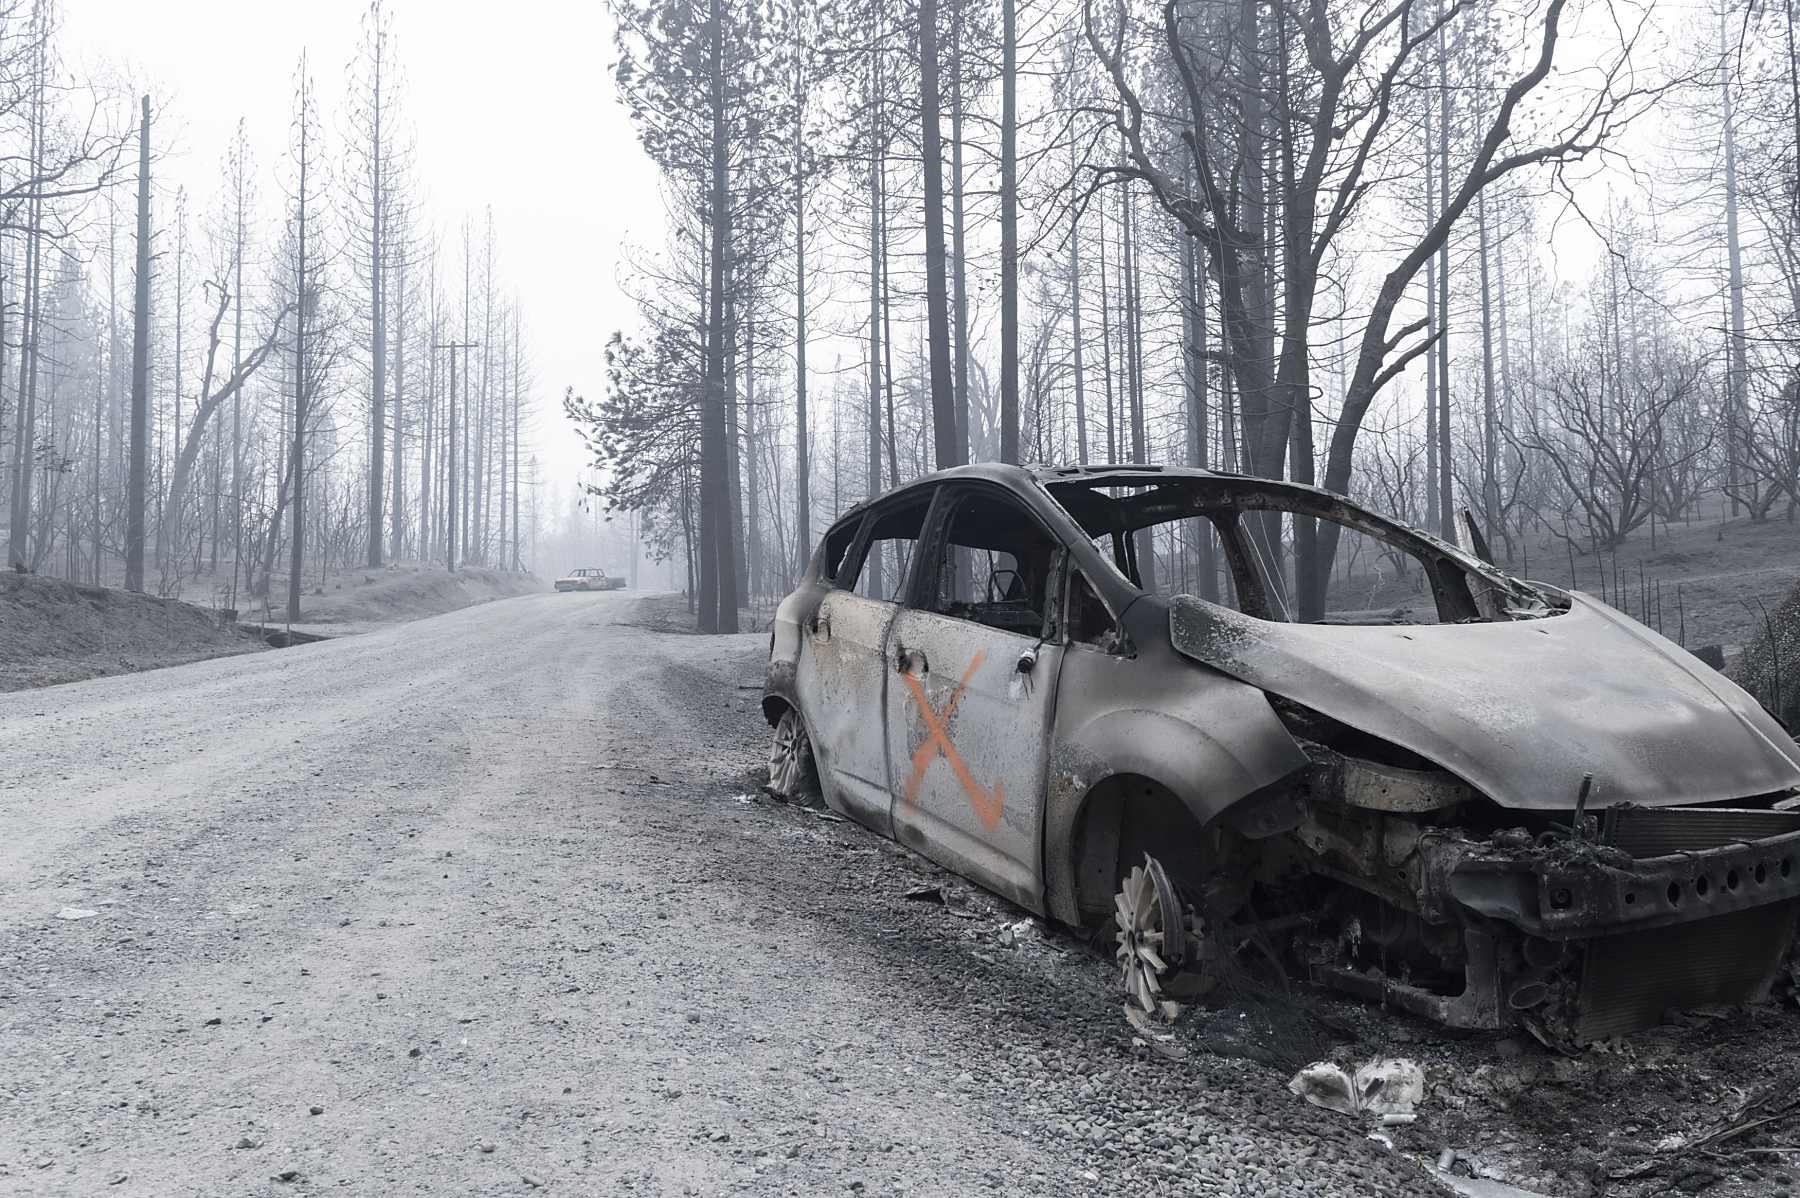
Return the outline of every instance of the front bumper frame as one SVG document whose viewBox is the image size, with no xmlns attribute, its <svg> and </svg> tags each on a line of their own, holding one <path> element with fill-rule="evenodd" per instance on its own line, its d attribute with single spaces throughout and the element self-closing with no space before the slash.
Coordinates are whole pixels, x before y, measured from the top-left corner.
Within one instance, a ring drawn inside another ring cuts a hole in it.
<svg viewBox="0 0 1800 1198">
<path fill-rule="evenodd" d="M 1751 841 L 1636 860 L 1616 849 L 1575 844 L 1513 856 L 1465 856 L 1448 874 L 1449 896 L 1463 907 L 1545 939 L 1570 940 L 1684 924 L 1800 898 L 1800 831 Z"/>
</svg>

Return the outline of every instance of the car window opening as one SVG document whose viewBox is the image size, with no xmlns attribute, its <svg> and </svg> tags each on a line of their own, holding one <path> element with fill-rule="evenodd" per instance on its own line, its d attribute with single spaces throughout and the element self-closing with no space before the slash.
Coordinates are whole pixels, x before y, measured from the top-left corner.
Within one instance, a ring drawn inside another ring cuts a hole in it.
<svg viewBox="0 0 1800 1198">
<path fill-rule="evenodd" d="M 862 524 L 861 518 L 853 518 L 845 521 L 827 533 L 824 542 L 822 573 L 827 580 L 837 580 L 844 564 L 844 560 Z"/>
<path fill-rule="evenodd" d="M 952 501 L 931 573 L 925 609 L 1025 636 L 1038 637 L 1045 634 L 1050 586 L 1058 551 L 1058 543 L 1018 506 L 983 491 L 958 494 Z"/>
<path fill-rule="evenodd" d="M 1297 596 L 1299 551 L 1336 531 L 1337 545 L 1326 587 L 1323 616 L 1312 622 L 1337 625 L 1408 625 L 1530 618 L 1554 614 L 1559 604 L 1525 584 L 1485 567 L 1457 550 L 1344 503 L 1302 489 L 1231 477 L 1206 479 L 1164 478 L 1146 482 L 1086 479 L 1048 484 L 1047 489 L 1075 518 L 1110 565 L 1135 586 L 1158 596 L 1191 595 L 1266 621 L 1297 622 L 1300 618 Z"/>
<path fill-rule="evenodd" d="M 1123 632 L 1081 569 L 1070 567 L 1068 574 L 1065 612 L 1069 643 L 1089 646 L 1103 652 L 1116 654 L 1128 652 L 1128 647 Z"/>
<path fill-rule="evenodd" d="M 908 502 L 871 512 L 863 521 L 861 546 L 854 561 L 846 561 L 834 581 L 836 586 L 852 590 L 860 596 L 884 602 L 902 601 L 916 545 L 920 537 L 930 505 L 928 493 L 911 498 Z"/>
</svg>

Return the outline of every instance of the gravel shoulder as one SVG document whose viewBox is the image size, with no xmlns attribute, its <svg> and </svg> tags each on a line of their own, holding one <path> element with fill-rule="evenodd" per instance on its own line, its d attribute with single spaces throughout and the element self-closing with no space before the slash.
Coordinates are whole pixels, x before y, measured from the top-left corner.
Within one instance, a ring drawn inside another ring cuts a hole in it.
<svg viewBox="0 0 1800 1198">
<path fill-rule="evenodd" d="M 1451 1044 L 1354 1005 L 1199 1013 L 1179 1030 L 1188 1059 L 1172 1062 L 1133 1043 L 1105 957 L 852 825 L 759 798 L 755 788 L 766 734 L 756 708 L 765 637 L 705 638 L 668 632 L 668 601 L 611 593 L 513 598 L 353 638 L 0 697 L 0 1061 L 0 1194 L 528 1193 L 747 1194 L 1419 1194 L 1439 1192 L 1416 1164 L 1452 1134 L 1498 1147 L 1497 1130 L 1541 1160 L 1550 1131 L 1474 1095 L 1459 1127 L 1438 1106 L 1389 1151 L 1352 1120 L 1304 1105 L 1285 1089 L 1289 1059 L 1324 1048 L 1366 1056 L 1409 1048 L 1452 1077 L 1492 1047 Z M 949 905 L 906 900 L 921 885 L 942 885 Z"/>
</svg>

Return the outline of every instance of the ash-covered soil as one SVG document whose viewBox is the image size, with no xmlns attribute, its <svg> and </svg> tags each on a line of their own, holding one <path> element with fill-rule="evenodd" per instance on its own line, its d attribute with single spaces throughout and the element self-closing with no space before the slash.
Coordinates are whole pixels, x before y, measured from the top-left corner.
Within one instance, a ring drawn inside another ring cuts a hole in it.
<svg viewBox="0 0 1800 1198">
<path fill-rule="evenodd" d="M 216 656 L 249 652 L 266 647 L 260 639 L 222 624 L 214 612 L 182 602 L 110 588 L 78 585 L 50 578 L 9 572 L 0 574 L 0 691 L 23 689 L 190 662 Z"/>
<path fill-rule="evenodd" d="M 616 594 L 529 596 L 320 645 L 0 698 L 0 827 L 0 1192 L 43 1194 L 391 1193 L 1373 1195 L 1442 1193 L 1423 1167 L 1452 1147 L 1484 1171 L 1554 1194 L 1781 1193 L 1784 1156 L 1751 1152 L 1795 1126 L 1779 1119 L 1703 1154 L 1655 1146 L 1725 1124 L 1757 1086 L 1790 1078 L 1800 1020 L 1781 1007 L 1702 1018 L 1566 1062 L 1527 1042 L 1454 1038 L 1414 1020 L 1307 992 L 1190 1012 L 1174 1031 L 1178 1061 L 1151 1050 L 1123 1019 L 1109 954 L 1009 907 L 855 825 L 759 797 L 761 634 L 716 638 L 658 632 L 668 601 Z M 1305 1104 L 1285 1087 L 1296 1061 L 1410 1055 L 1425 1067 L 1429 1089 L 1417 1124 L 1382 1130 Z"/>
<path fill-rule="evenodd" d="M 405 563 L 370 569 L 334 571 L 327 579 L 309 586 L 302 600 L 302 621 L 309 624 L 363 624 L 392 622 L 445 613 L 488 601 L 547 591 L 549 585 L 531 575 L 476 566 L 465 566 L 452 573 L 436 566 Z M 276 618 L 285 614 L 284 599 L 278 596 Z"/>
<path fill-rule="evenodd" d="M 88 586 L 40 576 L 0 573 L 0 691 L 25 689 L 188 663 L 267 648 L 264 628 L 285 628 L 285 585 L 278 576 L 273 599 L 256 599 L 240 591 L 236 627 L 212 607 L 168 597 L 131 593 L 120 588 Z M 337 572 L 309 584 L 299 628 L 314 635 L 337 636 L 363 633 L 401 622 L 548 589 L 531 575 L 470 566 L 453 573 L 408 563 L 363 571 Z M 218 580 L 204 576 L 185 580 L 178 590 L 204 604 L 226 605 L 228 593 Z"/>
</svg>

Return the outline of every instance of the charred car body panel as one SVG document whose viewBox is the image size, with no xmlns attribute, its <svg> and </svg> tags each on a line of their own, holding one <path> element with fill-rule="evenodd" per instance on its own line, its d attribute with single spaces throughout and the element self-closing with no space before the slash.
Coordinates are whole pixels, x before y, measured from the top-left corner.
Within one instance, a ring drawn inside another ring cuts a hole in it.
<svg viewBox="0 0 1800 1198">
<path fill-rule="evenodd" d="M 940 472 L 852 510 L 824 536 L 803 584 L 777 609 L 763 704 L 771 724 L 792 712 L 805 725 L 826 802 L 1032 910 L 1075 924 L 1108 917 L 1123 875 L 1148 853 L 1164 864 L 1192 906 L 1191 924 L 1229 946 L 1253 936 L 1313 979 L 1464 1028 L 1530 1027 L 1544 1037 L 1573 1042 L 1643 1026 L 1670 1006 L 1761 998 L 1790 950 L 1800 878 L 1800 751 L 1751 698 L 1675 645 L 1590 598 L 1512 579 L 1481 560 L 1311 487 L 1189 470 L 1115 466 L 1037 471 L 988 464 Z M 1409 580 L 1376 611 L 1334 606 L 1307 624 L 1284 619 L 1283 529 L 1349 538 L 1378 565 L 1349 582 Z M 1199 561 L 1197 594 L 1159 593 L 1150 576 Z"/>
<path fill-rule="evenodd" d="M 1133 660 L 1085 646 L 1073 646 L 1065 659 L 1062 691 L 1069 698 L 1059 705 L 1047 794 L 1044 858 L 1046 889 L 1043 911 L 1071 925 L 1111 910 L 1113 880 L 1110 870 L 1090 871 L 1087 886 L 1077 885 L 1078 860 L 1093 854 L 1077 851 L 1085 821 L 1095 813 L 1089 804 L 1121 779 L 1144 779 L 1164 787 L 1192 816 L 1196 827 L 1205 827 L 1244 798 L 1293 774 L 1309 760 L 1258 690 L 1218 672 L 1194 669 L 1173 658 L 1156 668 L 1147 661 L 1156 651 L 1147 647 Z"/>
<path fill-rule="evenodd" d="M 1445 625 L 1344 626 L 1273 624 L 1186 596 L 1174 600 L 1170 632 L 1177 651 L 1269 692 L 1287 698 L 1432 760 L 1504 807 L 1567 811 L 1586 776 L 1591 777 L 1590 808 L 1625 800 L 1643 805 L 1706 804 L 1800 786 L 1792 739 L 1744 692 L 1679 647 L 1597 601 L 1575 594 L 1567 611 L 1552 619 Z"/>
</svg>

